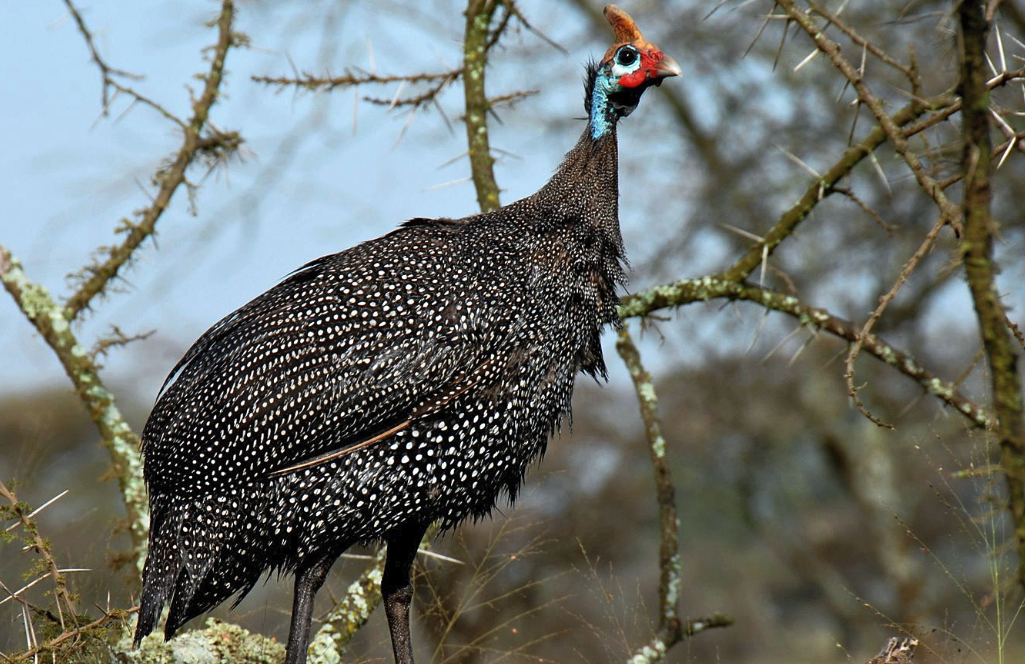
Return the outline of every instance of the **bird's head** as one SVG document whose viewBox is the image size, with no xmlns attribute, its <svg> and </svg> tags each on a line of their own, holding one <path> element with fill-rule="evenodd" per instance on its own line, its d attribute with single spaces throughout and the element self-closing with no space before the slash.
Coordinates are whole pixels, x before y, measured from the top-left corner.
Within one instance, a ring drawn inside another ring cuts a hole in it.
<svg viewBox="0 0 1025 664">
<path fill-rule="evenodd" d="M 681 68 L 674 59 L 645 39 L 630 16 L 615 5 L 609 5 L 604 8 L 604 15 L 615 31 L 615 40 L 600 61 L 589 68 L 587 106 L 597 135 L 604 132 L 604 124 L 630 114 L 636 107 L 644 90 L 653 85 L 659 86 L 664 78 L 681 75 Z"/>
</svg>

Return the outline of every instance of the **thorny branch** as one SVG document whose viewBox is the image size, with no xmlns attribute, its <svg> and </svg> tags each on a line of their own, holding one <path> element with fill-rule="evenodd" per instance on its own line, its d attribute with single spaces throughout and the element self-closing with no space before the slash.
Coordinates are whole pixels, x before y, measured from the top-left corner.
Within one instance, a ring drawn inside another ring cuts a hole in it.
<svg viewBox="0 0 1025 664">
<path fill-rule="evenodd" d="M 650 664 L 661 661 L 670 648 L 686 638 L 710 628 L 730 626 L 733 622 L 730 618 L 717 614 L 711 617 L 691 620 L 684 624 L 679 617 L 682 563 L 679 554 L 678 520 L 675 499 L 675 489 L 666 455 L 667 445 L 662 434 L 657 395 L 650 375 L 642 364 L 640 354 L 625 326 L 619 333 L 616 347 L 630 373 L 636 391 L 654 473 L 660 524 L 659 583 L 659 617 L 658 630 L 651 642 L 642 647 L 630 661 L 631 664 Z"/>
<path fill-rule="evenodd" d="M 33 325 L 57 356 L 97 428 L 112 460 L 127 514 L 129 532 L 132 540 L 134 563 L 140 572 L 145 553 L 149 521 L 147 498 L 142 478 L 142 466 L 138 448 L 139 439 L 125 421 L 111 392 L 107 390 L 99 376 L 95 361 L 77 339 L 62 309 L 44 287 L 30 280 L 19 261 L 0 245 L 0 280 L 19 308 Z"/>
<path fill-rule="evenodd" d="M 133 561 L 140 572 L 145 553 L 149 516 L 137 436 L 126 423 L 111 393 L 100 378 L 94 356 L 81 345 L 70 325 L 131 259 L 137 248 L 155 232 L 155 226 L 179 186 L 186 183 L 186 171 L 200 156 L 218 160 L 239 146 L 242 140 L 236 133 L 207 130 L 209 112 L 219 95 L 227 51 L 243 39 L 231 31 L 234 9 L 233 0 L 224 0 L 216 23 L 218 34 L 202 94 L 193 103 L 193 116 L 186 122 L 177 122 L 184 133 L 183 144 L 168 166 L 161 168 L 153 179 L 161 186 L 152 204 L 142 212 L 137 224 L 124 219 L 121 228 L 128 234 L 122 244 L 108 249 L 106 259 L 84 269 L 89 276 L 63 306 L 59 305 L 45 288 L 29 279 L 18 259 L 0 245 L 0 280 L 21 310 L 56 354 L 98 430 L 112 460 L 127 513 L 128 528 L 133 544 Z M 113 70 L 100 58 L 92 43 L 92 37 L 81 16 L 70 2 L 66 1 L 104 77 L 104 85 L 111 84 L 109 78 Z"/>
<path fill-rule="evenodd" d="M 961 75 L 962 79 L 964 148 L 962 170 L 965 174 L 963 212 L 964 224 L 963 257 L 967 278 L 975 305 L 990 370 L 995 420 L 993 428 L 1001 447 L 1001 463 L 1008 487 L 1008 506 L 1014 522 L 1014 535 L 1019 563 L 1016 581 L 1025 588 L 1025 421 L 1023 417 L 1022 386 L 1014 337 L 1006 324 L 1007 318 L 996 287 L 997 266 L 993 257 L 995 223 L 990 214 L 991 194 L 990 178 L 993 154 L 989 133 L 990 106 L 986 78 L 986 39 L 989 27 L 985 14 L 985 3 L 980 0 L 963 0 L 958 9 L 962 47 Z"/>
<path fill-rule="evenodd" d="M 877 425 L 892 429 L 893 426 L 882 421 L 867 409 L 857 394 L 858 390 L 854 383 L 854 363 L 866 339 L 888 305 L 896 296 L 900 289 L 920 262 L 932 248 L 940 232 L 945 225 L 945 221 L 941 218 L 934 225 L 927 235 L 918 249 L 906 263 L 899 276 L 889 292 L 880 298 L 878 305 L 858 332 L 857 337 L 848 352 L 845 361 L 845 377 L 847 382 L 848 390 L 860 412 Z"/>
<path fill-rule="evenodd" d="M 199 98 L 193 101 L 191 118 L 187 121 L 178 121 L 183 133 L 182 145 L 166 166 L 157 171 L 152 181 L 160 187 L 151 204 L 140 213 L 137 223 L 123 218 L 120 230 L 127 235 L 121 244 L 106 249 L 107 258 L 83 269 L 83 275 L 88 275 L 75 293 L 68 298 L 64 308 L 64 315 L 68 321 L 73 321 L 107 286 L 130 260 L 140 245 L 155 233 L 156 225 L 178 188 L 183 184 L 190 186 L 186 180 L 186 172 L 201 156 L 214 163 L 224 160 L 240 147 L 242 140 L 237 132 L 223 132 L 207 125 L 210 110 L 219 97 L 228 49 L 243 42 L 242 37 L 231 31 L 234 9 L 233 0 L 224 0 L 217 22 L 218 40 L 212 52 L 210 69 L 204 77 L 204 89 Z"/>
<path fill-rule="evenodd" d="M 742 300 L 757 303 L 764 308 L 788 314 L 816 331 L 821 330 L 851 342 L 858 340 L 859 329 L 855 324 L 834 315 L 824 309 L 805 305 L 796 298 L 773 290 L 718 276 L 710 276 L 698 279 L 687 279 L 656 287 L 624 298 L 618 312 L 624 319 L 648 315 L 662 309 L 717 299 Z M 965 416 L 977 427 L 986 428 L 992 423 L 991 417 L 978 405 L 959 392 L 953 384 L 942 380 L 924 368 L 910 355 L 895 348 L 874 334 L 870 334 L 863 341 L 864 350 L 918 382 L 925 391 L 943 401 Z"/>
<path fill-rule="evenodd" d="M 317 76 L 308 72 L 297 73 L 292 77 L 252 76 L 253 81 L 281 88 L 294 86 L 302 89 L 331 91 L 340 88 L 358 87 L 362 85 L 383 85 L 400 83 L 395 93 L 390 99 L 368 96 L 362 97 L 367 102 L 390 107 L 410 106 L 415 109 L 436 101 L 437 97 L 452 83 L 458 80 L 463 74 L 463 68 L 457 68 L 445 72 L 412 74 L 408 75 L 385 75 L 373 73 L 346 71 L 342 76 Z M 422 83 L 430 83 L 426 90 L 406 97 L 401 96 L 407 86 Z"/>
<path fill-rule="evenodd" d="M 854 168 L 873 152 L 887 141 L 888 135 L 881 125 L 877 124 L 859 143 L 847 149 L 839 159 L 816 180 L 811 183 L 798 201 L 781 215 L 779 219 L 769 231 L 729 268 L 717 276 L 730 280 L 743 280 L 771 256 L 777 247 L 788 237 L 793 234 L 816 206 L 830 194 L 841 192 L 837 185 L 844 178 L 850 175 Z M 892 115 L 891 120 L 898 127 L 903 127 L 903 136 L 908 139 L 951 117 L 961 110 L 961 101 L 950 91 L 924 100 L 911 102 Z M 988 89 L 992 90 L 1025 78 L 1025 67 L 1014 71 L 1004 72 L 987 82 Z M 919 122 L 915 122 L 929 111 L 930 116 Z"/>
<path fill-rule="evenodd" d="M 798 8 L 794 0 L 776 0 L 777 4 L 782 7 L 789 17 L 809 35 L 819 50 L 826 55 L 857 92 L 859 100 L 869 108 L 896 151 L 905 161 L 923 190 L 934 200 L 945 222 L 951 224 L 960 235 L 960 209 L 947 198 L 938 182 L 930 176 L 916 154 L 911 149 L 903 132 L 893 118 L 886 112 L 880 99 L 873 95 L 861 74 L 842 54 L 839 44 L 827 37 L 807 12 Z M 918 103 L 916 99 L 912 104 Z"/>
<path fill-rule="evenodd" d="M 24 532 L 23 538 L 27 545 L 26 548 L 36 552 L 43 562 L 46 573 L 43 578 L 49 576 L 52 580 L 55 603 L 62 632 L 67 629 L 65 615 L 66 611 L 70 620 L 75 615 L 75 604 L 68 590 L 65 576 L 51 553 L 49 542 L 39 534 L 34 517 L 39 510 L 31 511 L 26 504 L 19 501 L 13 490 L 0 481 L 0 495 L 10 503 L 0 514 L 16 520 L 14 524 L 6 528 L 7 533 L 19 526 Z M 11 599 L 19 599 L 16 591 L 9 594 Z"/>
</svg>

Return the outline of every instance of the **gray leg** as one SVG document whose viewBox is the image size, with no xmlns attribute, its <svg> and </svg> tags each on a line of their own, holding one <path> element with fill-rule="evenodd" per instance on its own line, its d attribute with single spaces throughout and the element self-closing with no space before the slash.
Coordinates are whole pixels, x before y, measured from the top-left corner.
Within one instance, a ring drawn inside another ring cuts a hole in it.
<svg viewBox="0 0 1025 664">
<path fill-rule="evenodd" d="M 287 644 L 285 664 L 306 664 L 314 601 L 316 594 L 323 584 L 326 577 L 338 554 L 333 553 L 322 555 L 311 562 L 304 564 L 297 570 L 296 575 L 293 608 L 289 635 Z"/>
<path fill-rule="evenodd" d="M 413 588 L 411 580 L 411 569 L 417 550 L 426 530 L 424 526 L 414 524 L 396 531 L 387 541 L 387 557 L 381 586 L 381 590 L 391 635 L 396 664 L 414 664 L 410 636 L 409 610 L 413 594 Z"/>
</svg>

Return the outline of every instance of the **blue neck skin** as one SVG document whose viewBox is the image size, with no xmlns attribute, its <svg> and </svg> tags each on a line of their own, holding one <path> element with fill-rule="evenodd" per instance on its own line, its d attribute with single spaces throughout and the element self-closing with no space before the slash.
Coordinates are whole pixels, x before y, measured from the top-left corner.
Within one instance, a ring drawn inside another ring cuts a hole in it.
<svg viewBox="0 0 1025 664">
<path fill-rule="evenodd" d="M 610 84 L 615 85 L 603 74 L 599 74 L 596 78 L 592 94 L 589 124 L 591 131 L 591 138 L 596 140 L 606 135 L 612 131 L 618 119 L 617 114 L 610 106 L 608 97 Z"/>
</svg>

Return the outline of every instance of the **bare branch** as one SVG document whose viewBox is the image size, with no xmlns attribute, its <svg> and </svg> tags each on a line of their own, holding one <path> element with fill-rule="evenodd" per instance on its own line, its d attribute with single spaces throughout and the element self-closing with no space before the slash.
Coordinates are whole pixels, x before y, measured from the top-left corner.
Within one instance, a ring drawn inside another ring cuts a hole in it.
<svg viewBox="0 0 1025 664">
<path fill-rule="evenodd" d="M 858 328 L 851 322 L 835 316 L 824 309 L 807 306 L 791 295 L 786 295 L 773 290 L 727 279 L 722 275 L 692 279 L 687 279 L 649 289 L 626 297 L 618 310 L 623 319 L 647 315 L 661 309 L 717 299 L 744 300 L 756 303 L 770 310 L 782 312 L 796 318 L 803 324 L 824 331 L 851 342 L 858 340 Z M 992 419 L 982 408 L 959 392 L 954 385 L 937 377 L 919 364 L 911 355 L 895 348 L 874 334 L 869 334 L 863 341 L 863 349 L 882 361 L 918 382 L 925 391 L 948 404 L 970 420 L 974 426 L 985 428 L 991 425 Z"/>
<path fill-rule="evenodd" d="M 89 275 L 74 293 L 68 299 L 64 308 L 64 317 L 72 322 L 109 283 L 130 260 L 138 247 L 155 232 L 156 224 L 169 205 L 179 186 L 186 183 L 186 171 L 201 157 L 218 160 L 235 151 L 243 141 L 236 132 L 224 132 L 208 127 L 209 111 L 219 97 L 227 53 L 238 37 L 231 31 L 234 9 L 233 0 L 224 0 L 216 25 L 219 31 L 218 40 L 213 50 L 209 72 L 204 77 L 205 83 L 203 93 L 193 102 L 193 115 L 182 127 L 184 136 L 182 146 L 167 166 L 160 168 L 153 180 L 160 187 L 152 203 L 140 213 L 138 223 L 123 219 L 121 229 L 127 235 L 122 243 L 106 249 L 106 258 L 85 268 L 83 274 Z"/>
<path fill-rule="evenodd" d="M 619 333 L 616 348 L 629 370 L 637 395 L 654 473 L 660 524 L 660 550 L 659 617 L 658 630 L 652 642 L 642 647 L 630 662 L 660 662 L 668 650 L 684 639 L 710 627 L 725 627 L 732 624 L 732 620 L 723 616 L 691 621 L 685 626 L 679 618 L 679 599 L 682 582 L 678 531 L 679 525 L 675 501 L 675 489 L 666 455 L 667 446 L 661 430 L 661 423 L 658 411 L 658 400 L 651 377 L 642 364 L 640 354 L 625 326 Z"/>
</svg>

